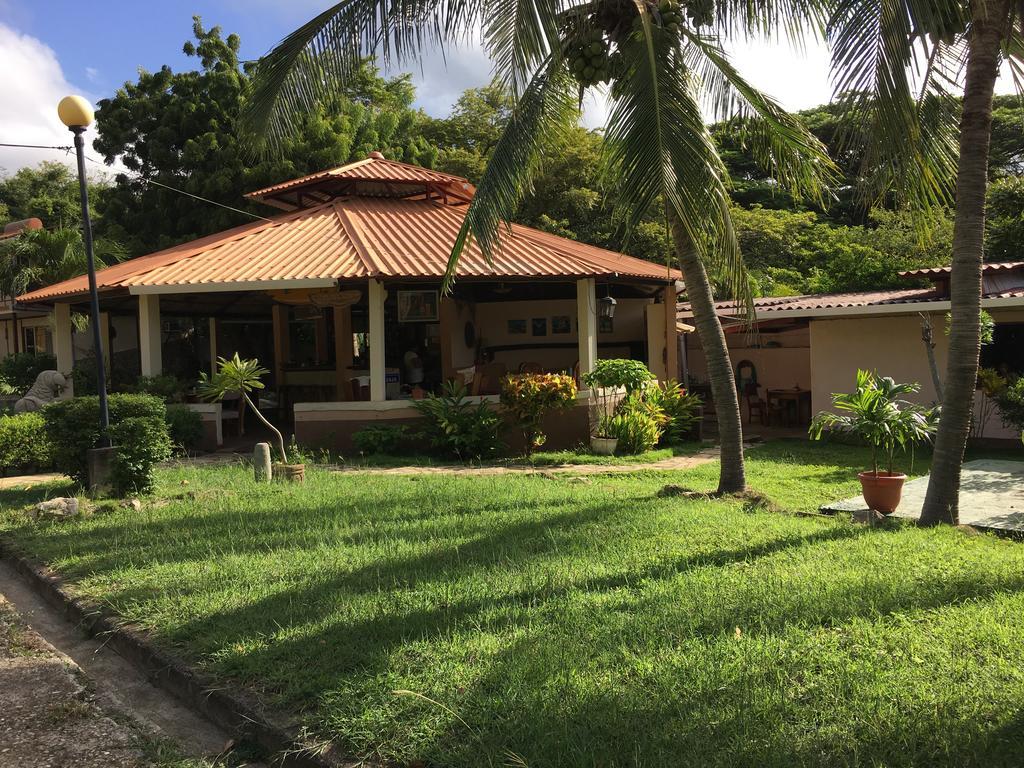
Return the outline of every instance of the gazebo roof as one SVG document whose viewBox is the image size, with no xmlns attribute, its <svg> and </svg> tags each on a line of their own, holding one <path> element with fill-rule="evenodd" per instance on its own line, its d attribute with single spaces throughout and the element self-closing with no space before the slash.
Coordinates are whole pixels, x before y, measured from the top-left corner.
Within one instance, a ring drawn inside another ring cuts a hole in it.
<svg viewBox="0 0 1024 768">
<path fill-rule="evenodd" d="M 327 287 L 346 281 L 371 278 L 387 280 L 438 280 L 443 277 L 450 252 L 468 208 L 436 192 L 442 185 L 464 180 L 412 166 L 371 158 L 366 161 L 251 193 L 261 199 L 282 189 L 317 188 L 309 180 L 329 174 L 332 184 L 352 174 L 362 174 L 378 189 L 385 189 L 397 175 L 396 166 L 411 177 L 421 174 L 434 191 L 417 195 L 374 194 L 356 187 L 328 201 L 221 232 L 97 271 L 97 285 L 102 292 L 173 293 Z M 666 284 L 682 279 L 678 270 L 518 225 L 502 229 L 500 243 L 490 264 L 473 241 L 464 249 L 455 277 L 470 280 L 576 279 L 589 277 Z M 83 295 L 88 291 L 87 277 L 82 276 L 22 295 L 19 302 L 51 302 Z"/>
</svg>

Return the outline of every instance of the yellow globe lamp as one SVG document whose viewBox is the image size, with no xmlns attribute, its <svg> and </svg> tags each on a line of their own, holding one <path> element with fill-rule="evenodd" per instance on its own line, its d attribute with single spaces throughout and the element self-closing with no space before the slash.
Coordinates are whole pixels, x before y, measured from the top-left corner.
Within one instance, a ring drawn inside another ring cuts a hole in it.
<svg viewBox="0 0 1024 768">
<path fill-rule="evenodd" d="M 94 115 L 92 107 L 87 100 L 80 96 L 71 95 L 63 98 L 58 105 L 58 115 L 63 124 L 71 129 L 88 127 L 93 120 Z"/>
</svg>

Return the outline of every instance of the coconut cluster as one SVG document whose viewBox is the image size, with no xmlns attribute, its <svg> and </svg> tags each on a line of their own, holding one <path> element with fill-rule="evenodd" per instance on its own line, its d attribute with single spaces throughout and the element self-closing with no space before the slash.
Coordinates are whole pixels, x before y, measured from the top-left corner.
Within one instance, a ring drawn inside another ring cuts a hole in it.
<svg viewBox="0 0 1024 768">
<path fill-rule="evenodd" d="M 591 86 L 610 80 L 613 74 L 614 56 L 611 52 L 610 43 L 605 36 L 602 29 L 590 28 L 579 32 L 567 42 L 567 56 L 572 73 L 582 86 Z"/>
</svg>

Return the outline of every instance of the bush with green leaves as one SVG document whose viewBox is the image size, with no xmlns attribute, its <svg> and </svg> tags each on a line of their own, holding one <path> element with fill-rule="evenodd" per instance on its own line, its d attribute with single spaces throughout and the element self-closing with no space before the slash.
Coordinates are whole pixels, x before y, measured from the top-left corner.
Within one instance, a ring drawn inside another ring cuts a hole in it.
<svg viewBox="0 0 1024 768">
<path fill-rule="evenodd" d="M 172 446 L 165 419 L 155 416 L 135 416 L 120 419 L 110 425 L 109 434 L 117 449 L 112 466 L 111 479 L 113 493 L 119 496 L 135 493 L 147 493 L 152 489 L 154 482 L 154 465 L 172 456 Z"/>
<path fill-rule="evenodd" d="M 100 438 L 98 396 L 86 396 L 56 401 L 47 405 L 42 411 L 45 422 L 45 433 L 51 443 L 54 466 L 57 470 L 66 474 L 84 487 L 88 482 L 87 450 L 97 446 Z M 153 428 L 158 435 L 161 430 L 166 437 L 166 407 L 160 399 L 152 395 L 134 394 L 112 394 L 107 398 L 111 425 L 118 425 L 125 420 L 140 418 L 159 421 L 161 428 Z M 129 447 L 129 455 L 133 457 L 137 453 L 134 448 Z M 139 434 L 142 430 L 134 430 L 131 435 Z M 158 445 L 163 443 L 158 437 Z"/>
<path fill-rule="evenodd" d="M 428 394 L 425 399 L 411 401 L 412 406 L 425 418 L 426 424 L 422 432 L 424 438 L 434 447 L 446 454 L 464 460 L 484 457 L 494 454 L 500 446 L 498 434 L 501 423 L 500 417 L 483 401 L 473 403 L 467 397 L 467 391 L 464 385 L 451 381 L 444 384 L 441 395 Z"/>
<path fill-rule="evenodd" d="M 572 376 L 561 374 L 522 374 L 506 376 L 503 380 L 500 401 L 511 421 L 521 429 L 525 439 L 527 456 L 546 442 L 546 437 L 540 429 L 544 416 L 552 410 L 570 408 L 575 404 L 577 392 L 575 381 Z"/>
<path fill-rule="evenodd" d="M 203 437 L 203 426 L 200 414 L 183 405 L 173 404 L 166 407 L 166 421 L 169 437 L 175 450 L 181 452 L 187 452 L 198 447 Z"/>
<path fill-rule="evenodd" d="M 0 469 L 4 472 L 21 472 L 48 469 L 52 463 L 51 443 L 44 430 L 45 424 L 43 414 L 37 411 L 17 414 L 0 416 Z"/>
<path fill-rule="evenodd" d="M 135 384 L 130 388 L 131 392 L 150 394 L 160 397 L 166 403 L 181 403 L 188 385 L 182 379 L 170 374 L 159 374 L 154 376 L 139 376 Z"/>
<path fill-rule="evenodd" d="M 603 432 L 618 441 L 616 448 L 618 453 L 635 455 L 644 453 L 654 448 L 658 443 L 662 433 L 662 429 L 657 418 L 647 408 L 629 408 L 615 413 L 603 427 Z"/>
<path fill-rule="evenodd" d="M 698 395 L 688 392 L 673 379 L 647 389 L 645 395 L 648 400 L 658 405 L 665 416 L 661 442 L 666 445 L 677 445 L 694 438 L 695 427 L 701 420 L 702 400 Z"/>
<path fill-rule="evenodd" d="M 592 398 L 596 396 L 597 413 L 594 422 L 599 436 L 614 437 L 606 431 L 616 410 L 619 391 L 624 390 L 627 396 L 633 393 L 645 389 L 655 378 L 643 362 L 630 359 L 598 359 L 593 369 L 582 376 L 583 383 L 590 388 Z"/>
<path fill-rule="evenodd" d="M 408 452 L 411 440 L 410 430 L 405 426 L 401 425 L 373 425 L 356 432 L 352 436 L 353 446 L 362 455 L 401 455 Z"/>
<path fill-rule="evenodd" d="M 39 373 L 48 370 L 56 370 L 57 365 L 55 356 L 47 353 L 37 353 L 22 352 L 7 355 L 0 362 L 0 383 L 6 384 L 15 393 L 23 396 L 34 383 Z"/>
<path fill-rule="evenodd" d="M 1024 375 L 1007 384 L 995 397 L 996 406 L 1004 426 L 1024 433 Z"/>
</svg>

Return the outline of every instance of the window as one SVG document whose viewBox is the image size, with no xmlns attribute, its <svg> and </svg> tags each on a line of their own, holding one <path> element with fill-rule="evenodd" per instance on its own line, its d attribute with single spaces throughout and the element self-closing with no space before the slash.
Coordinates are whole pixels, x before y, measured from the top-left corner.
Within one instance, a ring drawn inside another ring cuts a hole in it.
<svg viewBox="0 0 1024 768">
<path fill-rule="evenodd" d="M 23 348 L 25 352 L 36 354 L 50 352 L 49 333 L 48 329 L 41 327 L 25 326 L 23 329 Z"/>
<path fill-rule="evenodd" d="M 1004 375 L 1009 374 L 1023 375 L 1024 373 L 1024 323 L 997 323 L 994 330 L 992 343 L 982 347 L 980 366 L 995 369 Z"/>
</svg>

